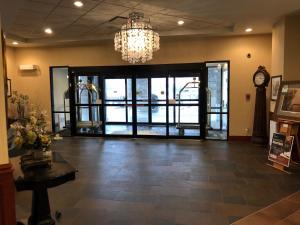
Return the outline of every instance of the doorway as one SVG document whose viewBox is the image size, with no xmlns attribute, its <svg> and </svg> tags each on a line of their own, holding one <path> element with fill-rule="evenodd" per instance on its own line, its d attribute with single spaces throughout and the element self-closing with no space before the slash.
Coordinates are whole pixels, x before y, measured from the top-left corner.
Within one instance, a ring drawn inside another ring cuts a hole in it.
<svg viewBox="0 0 300 225">
<path fill-rule="evenodd" d="M 206 138 L 227 140 L 228 111 L 216 109 L 217 105 L 210 105 L 215 102 L 215 96 L 218 91 L 214 86 L 225 84 L 218 81 L 217 75 L 213 75 L 214 79 L 206 77 L 208 73 L 212 73 L 205 63 L 189 64 L 132 66 L 98 67 L 77 67 L 69 68 L 69 97 L 70 129 L 72 135 L 97 136 L 149 137 L 170 138 L 186 138 L 201 139 Z M 51 79 L 54 79 L 54 68 L 52 68 Z M 228 88 L 222 89 L 228 92 Z M 215 90 L 209 93 L 209 89 Z"/>
</svg>

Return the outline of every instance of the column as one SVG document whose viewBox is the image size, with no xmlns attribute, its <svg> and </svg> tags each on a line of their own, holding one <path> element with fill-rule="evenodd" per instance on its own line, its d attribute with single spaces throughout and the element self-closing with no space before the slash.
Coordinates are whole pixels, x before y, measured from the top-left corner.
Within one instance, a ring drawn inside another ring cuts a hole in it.
<svg viewBox="0 0 300 225">
<path fill-rule="evenodd" d="M 15 190 L 13 180 L 13 171 L 11 166 L 9 163 L 7 140 L 6 114 L 6 91 L 5 87 L 6 79 L 4 68 L 4 61 L 2 37 L 1 36 L 0 49 L 0 224 L 7 225 L 16 225 L 15 208 Z M 1 19 L 0 21 L 0 31 L 1 29 Z"/>
</svg>

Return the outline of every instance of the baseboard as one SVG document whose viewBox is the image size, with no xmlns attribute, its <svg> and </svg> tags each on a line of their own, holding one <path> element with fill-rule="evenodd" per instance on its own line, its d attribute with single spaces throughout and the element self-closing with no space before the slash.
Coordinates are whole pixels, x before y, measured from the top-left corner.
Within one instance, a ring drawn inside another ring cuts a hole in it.
<svg viewBox="0 0 300 225">
<path fill-rule="evenodd" d="M 251 136 L 229 136 L 228 140 L 231 141 L 239 141 L 250 142 L 251 140 Z"/>
<path fill-rule="evenodd" d="M 15 225 L 16 223 L 15 202 L 15 189 L 13 177 L 13 170 L 11 165 L 10 164 L 6 164 L 4 165 L 0 165 L 0 224 L 7 225 Z"/>
</svg>

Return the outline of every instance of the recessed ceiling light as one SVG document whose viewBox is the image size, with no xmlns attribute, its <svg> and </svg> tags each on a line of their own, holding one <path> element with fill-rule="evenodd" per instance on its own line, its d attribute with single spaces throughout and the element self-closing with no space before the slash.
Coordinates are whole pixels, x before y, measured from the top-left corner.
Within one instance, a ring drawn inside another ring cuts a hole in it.
<svg viewBox="0 0 300 225">
<path fill-rule="evenodd" d="M 19 43 L 17 41 L 13 41 L 12 44 L 14 45 L 18 45 Z"/>
<path fill-rule="evenodd" d="M 246 28 L 245 31 L 246 32 L 248 33 L 253 31 L 253 29 L 251 28 Z"/>
<path fill-rule="evenodd" d="M 44 31 L 46 34 L 52 34 L 53 32 L 51 28 L 45 28 Z"/>
<path fill-rule="evenodd" d="M 81 8 L 83 6 L 83 2 L 81 1 L 74 1 L 74 5 L 79 8 Z"/>
<path fill-rule="evenodd" d="M 179 24 L 177 25 L 181 25 L 180 26 L 184 24 L 185 22 L 183 20 L 179 20 L 177 23 Z"/>
</svg>

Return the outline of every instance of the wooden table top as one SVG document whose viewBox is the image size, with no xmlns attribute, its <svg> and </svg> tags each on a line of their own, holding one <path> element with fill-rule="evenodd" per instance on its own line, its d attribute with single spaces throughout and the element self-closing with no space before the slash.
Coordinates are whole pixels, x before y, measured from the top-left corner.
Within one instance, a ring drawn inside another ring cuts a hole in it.
<svg viewBox="0 0 300 225">
<path fill-rule="evenodd" d="M 37 168 L 24 171 L 21 169 L 20 160 L 20 156 L 16 157 L 10 159 L 13 166 L 14 172 L 13 174 L 14 178 L 15 184 L 17 191 L 30 190 L 34 190 L 35 188 L 43 186 L 43 187 L 48 188 L 55 187 L 62 184 L 75 179 L 76 169 L 71 166 L 68 162 L 64 160 L 60 154 L 56 152 L 52 152 L 52 158 L 53 160 L 51 168 L 46 167 L 42 168 Z"/>
</svg>

